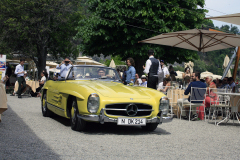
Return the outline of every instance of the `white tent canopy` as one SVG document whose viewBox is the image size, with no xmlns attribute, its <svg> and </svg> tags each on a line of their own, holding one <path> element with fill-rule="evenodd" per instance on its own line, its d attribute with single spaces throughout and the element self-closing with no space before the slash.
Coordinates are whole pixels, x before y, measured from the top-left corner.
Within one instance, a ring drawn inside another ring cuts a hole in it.
<svg viewBox="0 0 240 160">
<path fill-rule="evenodd" d="M 77 57 L 77 59 L 75 61 L 75 65 L 96 65 L 105 66 L 105 65 L 99 62 L 93 60 L 93 59 L 86 56 L 82 56 L 84 57 Z"/>
</svg>

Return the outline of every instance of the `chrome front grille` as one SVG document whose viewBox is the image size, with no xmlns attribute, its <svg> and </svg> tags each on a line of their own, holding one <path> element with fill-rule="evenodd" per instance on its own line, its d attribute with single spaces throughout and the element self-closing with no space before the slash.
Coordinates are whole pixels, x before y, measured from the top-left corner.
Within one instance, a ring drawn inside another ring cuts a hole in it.
<svg viewBox="0 0 240 160">
<path fill-rule="evenodd" d="M 129 117 L 137 116 L 135 117 L 143 116 L 147 116 L 151 115 L 152 111 L 152 106 L 148 105 L 149 104 L 135 103 L 121 103 L 119 104 L 110 104 L 105 106 L 105 110 L 106 114 L 110 115 L 119 116 L 131 116 Z M 134 110 L 133 112 L 128 112 L 132 109 Z M 134 113 L 135 110 L 136 112 L 136 114 L 131 114 Z"/>
</svg>

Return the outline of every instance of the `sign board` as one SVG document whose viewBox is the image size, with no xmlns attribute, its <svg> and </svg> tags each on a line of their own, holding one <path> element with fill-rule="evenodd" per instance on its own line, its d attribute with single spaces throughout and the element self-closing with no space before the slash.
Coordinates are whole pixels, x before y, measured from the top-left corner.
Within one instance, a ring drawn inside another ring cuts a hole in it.
<svg viewBox="0 0 240 160">
<path fill-rule="evenodd" d="M 4 55 L 0 54 L 0 80 L 4 79 L 2 78 L 5 77 L 6 63 L 6 55 Z"/>
</svg>

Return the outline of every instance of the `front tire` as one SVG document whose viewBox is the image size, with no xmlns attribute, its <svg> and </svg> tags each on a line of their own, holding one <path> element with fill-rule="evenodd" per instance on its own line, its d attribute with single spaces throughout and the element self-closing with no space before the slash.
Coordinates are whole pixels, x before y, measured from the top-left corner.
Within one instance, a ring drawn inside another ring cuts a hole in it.
<svg viewBox="0 0 240 160">
<path fill-rule="evenodd" d="M 158 124 L 159 123 L 147 123 L 146 126 L 141 126 L 143 130 L 149 131 L 153 131 L 157 128 Z"/>
<path fill-rule="evenodd" d="M 42 115 L 45 117 L 49 117 L 53 114 L 52 113 L 47 107 L 47 93 L 44 93 L 42 98 L 41 105 L 42 111 Z"/>
<path fill-rule="evenodd" d="M 79 114 L 77 103 L 78 102 L 74 99 L 72 102 L 72 104 L 70 116 L 71 129 L 77 131 L 83 131 L 85 130 L 87 126 L 87 122 L 76 116 Z"/>
</svg>

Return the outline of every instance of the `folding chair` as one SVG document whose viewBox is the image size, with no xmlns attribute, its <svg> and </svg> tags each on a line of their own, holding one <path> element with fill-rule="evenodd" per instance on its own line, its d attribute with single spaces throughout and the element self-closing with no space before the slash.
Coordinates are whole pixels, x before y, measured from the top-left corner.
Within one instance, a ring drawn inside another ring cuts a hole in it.
<svg viewBox="0 0 240 160">
<path fill-rule="evenodd" d="M 226 93 L 227 91 L 227 89 L 211 88 L 210 87 L 208 92 L 210 93 L 212 92 L 213 94 L 211 98 L 211 94 L 210 97 L 210 105 L 208 119 L 208 123 L 212 118 L 212 120 L 215 119 L 215 126 L 216 124 L 216 123 L 219 111 L 221 111 L 222 115 L 223 118 L 223 108 L 228 108 L 230 103 L 229 104 L 230 98 L 231 97 L 224 95 L 220 95 L 220 93 Z M 212 117 L 211 119 L 210 117 L 212 113 Z M 216 97 L 212 97 L 215 96 L 217 96 L 217 99 Z M 212 111 L 214 112 L 211 112 Z"/>
<path fill-rule="evenodd" d="M 206 91 L 206 88 L 191 87 L 190 102 L 191 103 L 184 104 L 184 102 L 182 102 L 181 115 L 179 116 L 182 116 L 182 112 L 184 109 L 182 108 L 187 107 L 189 107 L 189 120 L 190 122 L 191 111 L 193 111 L 193 106 L 197 112 L 197 109 L 195 108 L 202 106 L 200 105 L 204 105 L 205 103 L 206 93 L 205 95 Z M 205 106 L 204 108 L 204 115 L 205 113 Z"/>
</svg>

